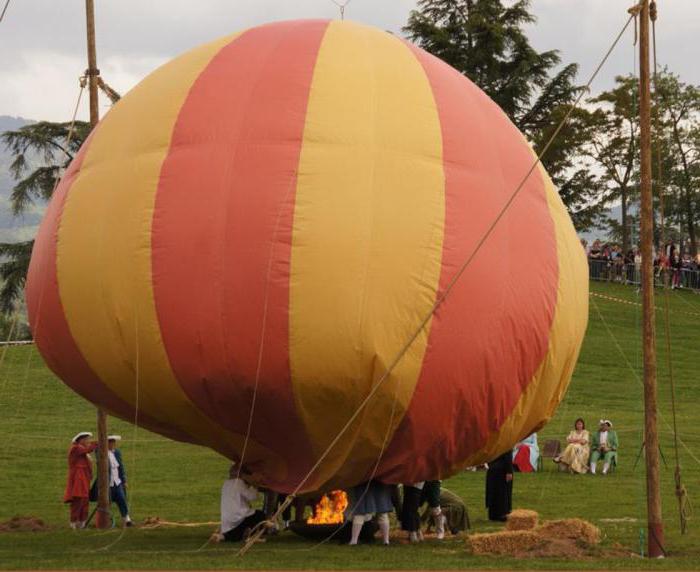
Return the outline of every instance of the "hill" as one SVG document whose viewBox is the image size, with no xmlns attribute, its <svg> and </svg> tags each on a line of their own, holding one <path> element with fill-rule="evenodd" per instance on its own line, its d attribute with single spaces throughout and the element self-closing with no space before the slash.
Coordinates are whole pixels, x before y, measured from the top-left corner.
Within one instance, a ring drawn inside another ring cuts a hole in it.
<svg viewBox="0 0 700 572">
<path fill-rule="evenodd" d="M 628 555 L 638 552 L 645 525 L 645 492 L 643 460 L 636 464 L 642 442 L 642 408 L 639 299 L 634 287 L 592 283 L 590 322 L 581 355 L 571 386 L 554 419 L 539 433 L 540 445 L 547 439 L 564 439 L 576 417 L 583 416 L 592 429 L 600 418 L 611 418 L 620 437 L 620 457 L 618 470 L 609 476 L 573 476 L 555 471 L 553 462 L 546 460 L 543 473 L 515 475 L 514 506 L 536 509 L 546 519 L 577 517 L 592 521 L 603 530 L 603 548 L 615 548 L 620 557 L 602 558 L 594 553 L 585 560 L 540 560 L 476 557 L 465 554 L 463 540 L 452 537 L 441 543 L 430 541 L 417 546 L 398 545 L 350 548 L 329 543 L 314 549 L 288 531 L 255 548 L 243 559 L 236 558 L 236 547 L 204 545 L 218 518 L 219 490 L 229 465 L 224 459 L 203 448 L 177 443 L 114 420 L 109 429 L 124 436 L 122 449 L 129 474 L 129 491 L 133 517 L 138 521 L 156 515 L 170 521 L 186 521 L 194 525 L 168 528 L 72 532 L 67 527 L 67 508 L 60 503 L 65 476 L 65 454 L 70 437 L 79 430 L 94 430 L 95 409 L 55 380 L 32 347 L 10 348 L 1 363 L 2 389 L 0 393 L 0 480 L 2 487 L 0 522 L 16 514 L 37 516 L 46 520 L 52 529 L 41 533 L 0 533 L 0 568 L 88 569 L 143 568 L 351 569 L 546 568 L 550 569 L 697 568 L 700 558 L 700 526 L 691 520 L 689 535 L 679 535 L 677 507 L 674 495 L 672 433 L 663 337 L 659 341 L 659 389 L 662 451 L 668 465 L 661 467 L 667 547 L 671 557 L 660 562 L 643 562 Z M 700 472 L 700 419 L 697 365 L 700 361 L 700 295 L 672 292 L 670 301 L 674 370 L 678 396 L 678 419 L 684 482 L 692 495 L 697 495 Z M 484 473 L 464 472 L 443 483 L 467 502 L 474 532 L 492 531 L 496 526 L 486 521 L 483 506 Z"/>
</svg>

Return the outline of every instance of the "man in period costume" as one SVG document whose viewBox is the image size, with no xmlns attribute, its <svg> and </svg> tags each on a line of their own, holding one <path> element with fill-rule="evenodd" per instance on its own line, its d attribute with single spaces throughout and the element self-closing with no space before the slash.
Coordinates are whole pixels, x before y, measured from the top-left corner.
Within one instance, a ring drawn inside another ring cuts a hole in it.
<svg viewBox="0 0 700 572">
<path fill-rule="evenodd" d="M 240 476 L 234 463 L 229 470 L 229 478 L 223 484 L 221 494 L 221 522 L 220 533 L 215 535 L 215 542 L 225 541 L 234 542 L 246 540 L 252 531 L 261 523 L 265 522 L 266 518 L 264 511 L 253 509 L 252 504 L 258 496 L 258 490 L 246 481 L 250 474 L 245 467 L 241 467 Z"/>
<path fill-rule="evenodd" d="M 617 458 L 618 440 L 616 432 L 612 430 L 612 422 L 609 420 L 601 420 L 598 432 L 594 433 L 591 444 L 590 467 L 591 474 L 596 474 L 597 463 L 602 457 L 603 461 L 602 475 L 607 474 L 613 461 Z"/>
<path fill-rule="evenodd" d="M 117 504 L 122 520 L 123 525 L 129 527 L 134 525 L 129 515 L 126 493 L 127 481 L 126 471 L 123 462 L 121 452 L 117 447 L 118 442 L 122 439 L 120 435 L 108 435 L 108 456 L 109 492 L 110 501 Z M 96 501 L 98 494 L 98 479 L 96 479 L 92 486 L 90 497 L 91 501 Z M 99 457 L 99 450 L 96 455 Z"/>
<path fill-rule="evenodd" d="M 72 439 L 72 443 L 68 453 L 68 476 L 63 501 L 70 504 L 70 525 L 72 529 L 84 528 L 88 515 L 90 484 L 92 477 L 92 461 L 89 454 L 97 448 L 97 442 L 87 440 L 93 435 L 89 432 L 80 432 Z"/>
<path fill-rule="evenodd" d="M 513 466 L 512 459 L 512 451 L 509 450 L 504 453 L 489 463 L 486 478 L 486 506 L 488 509 L 488 519 L 494 521 L 507 521 L 507 515 L 512 511 Z"/>
<path fill-rule="evenodd" d="M 422 493 L 421 504 L 427 502 L 431 514 L 432 520 L 435 525 L 437 539 L 442 540 L 445 535 L 445 527 L 446 517 L 443 515 L 441 505 L 441 480 L 429 480 L 425 482 Z"/>
</svg>

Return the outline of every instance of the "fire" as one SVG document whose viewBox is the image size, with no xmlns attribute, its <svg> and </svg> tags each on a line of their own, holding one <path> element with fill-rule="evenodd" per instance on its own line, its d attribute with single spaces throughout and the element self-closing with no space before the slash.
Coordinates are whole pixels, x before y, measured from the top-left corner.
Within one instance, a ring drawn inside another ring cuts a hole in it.
<svg viewBox="0 0 700 572">
<path fill-rule="evenodd" d="M 307 519 L 307 524 L 331 524 L 342 523 L 344 520 L 344 512 L 348 505 L 348 496 L 343 490 L 334 490 L 327 494 L 323 495 L 315 507 L 313 516 Z"/>
</svg>

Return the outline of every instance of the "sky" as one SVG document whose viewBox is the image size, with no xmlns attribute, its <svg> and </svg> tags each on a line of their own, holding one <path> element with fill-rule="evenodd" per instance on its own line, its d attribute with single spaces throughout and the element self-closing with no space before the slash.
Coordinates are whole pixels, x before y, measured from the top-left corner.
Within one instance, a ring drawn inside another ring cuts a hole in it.
<svg viewBox="0 0 700 572">
<path fill-rule="evenodd" d="M 123 95 L 155 68 L 182 52 L 220 36 L 270 21 L 303 18 L 338 18 L 339 10 L 332 0 L 95 0 L 98 62 L 104 80 Z M 66 121 L 70 119 L 78 92 L 78 78 L 86 68 L 84 0 L 12 0 L 4 20 L 0 24 L 0 114 L 40 120 Z M 564 63 L 580 63 L 580 84 L 585 82 L 624 23 L 632 0 L 532 0 L 532 10 L 538 20 L 529 30 L 531 42 L 537 50 L 559 49 Z M 658 49 L 660 63 L 666 64 L 686 82 L 700 84 L 700 67 L 698 63 L 697 35 L 700 30 L 700 0 L 659 0 Z M 399 33 L 416 0 L 351 0 L 344 11 L 347 18 Z M 633 32 L 630 28 L 593 87 L 594 92 L 610 87 L 616 75 L 632 73 L 634 59 Z M 87 119 L 87 104 L 84 100 L 79 113 L 80 118 Z M 108 105 L 102 97 L 101 112 L 107 111 Z"/>
</svg>

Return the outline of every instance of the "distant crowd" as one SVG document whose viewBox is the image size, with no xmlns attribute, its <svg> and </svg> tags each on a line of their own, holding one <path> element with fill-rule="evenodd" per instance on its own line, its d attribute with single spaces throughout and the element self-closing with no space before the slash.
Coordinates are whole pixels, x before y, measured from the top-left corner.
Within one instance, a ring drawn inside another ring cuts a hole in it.
<svg viewBox="0 0 700 572">
<path fill-rule="evenodd" d="M 599 240 L 595 240 L 589 245 L 587 241 L 582 239 L 581 243 L 587 255 L 591 279 L 629 284 L 639 284 L 642 256 L 639 248 L 630 249 L 625 252 L 619 244 L 603 242 Z M 661 282 L 668 280 L 667 284 L 673 288 L 681 288 L 700 289 L 700 254 L 694 257 L 686 250 L 682 250 L 678 244 L 668 241 L 662 248 L 654 250 L 654 267 L 657 280 Z"/>
</svg>

